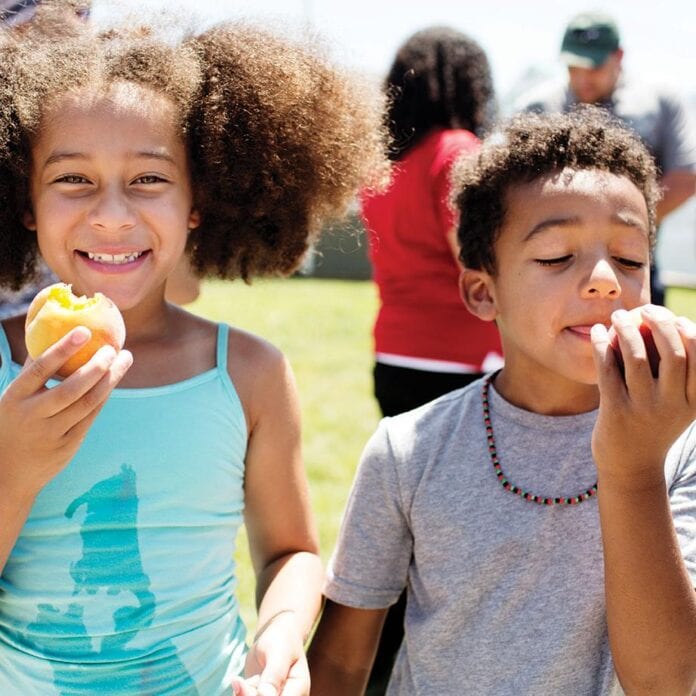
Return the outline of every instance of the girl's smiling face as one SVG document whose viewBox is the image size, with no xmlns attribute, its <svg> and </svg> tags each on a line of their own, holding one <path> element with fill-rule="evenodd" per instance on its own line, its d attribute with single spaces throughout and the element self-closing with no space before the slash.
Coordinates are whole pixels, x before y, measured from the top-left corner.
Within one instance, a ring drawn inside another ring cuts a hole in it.
<svg viewBox="0 0 696 696">
<path fill-rule="evenodd" d="M 611 312 L 620 308 L 628 309 L 649 302 L 649 223 L 646 203 L 639 189 L 627 178 L 597 170 L 567 170 L 510 188 L 506 195 L 505 218 L 495 245 L 496 275 L 480 271 L 465 271 L 461 280 L 464 297 L 474 301 L 474 312 L 486 319 L 495 319 L 500 330 L 506 362 L 501 381 L 506 384 L 516 375 L 529 391 L 569 393 L 586 384 L 585 394 L 595 394 L 596 375 L 589 334 L 591 326 L 597 322 L 609 326 Z M 507 394 L 519 403 L 526 401 L 522 395 L 517 399 Z"/>
<path fill-rule="evenodd" d="M 41 255 L 63 282 L 72 283 L 74 292 L 92 295 L 96 290 L 105 293 L 125 312 L 149 298 L 164 298 L 164 283 L 184 251 L 188 231 L 200 223 L 194 207 L 186 147 L 178 127 L 176 106 L 166 98 L 129 83 L 111 85 L 106 93 L 82 92 L 60 98 L 44 115 L 42 126 L 32 146 L 32 169 L 30 179 L 31 208 L 25 215 L 25 226 L 36 231 Z"/>
</svg>

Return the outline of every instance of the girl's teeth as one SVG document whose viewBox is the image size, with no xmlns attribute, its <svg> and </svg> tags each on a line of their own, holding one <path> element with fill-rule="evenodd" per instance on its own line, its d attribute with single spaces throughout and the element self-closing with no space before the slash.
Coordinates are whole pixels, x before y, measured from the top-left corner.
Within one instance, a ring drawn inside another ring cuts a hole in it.
<svg viewBox="0 0 696 696">
<path fill-rule="evenodd" d="M 136 252 L 120 254 L 102 254 L 87 252 L 88 259 L 94 260 L 101 263 L 118 265 L 128 263 L 133 261 L 142 255 L 143 252 Z"/>
</svg>

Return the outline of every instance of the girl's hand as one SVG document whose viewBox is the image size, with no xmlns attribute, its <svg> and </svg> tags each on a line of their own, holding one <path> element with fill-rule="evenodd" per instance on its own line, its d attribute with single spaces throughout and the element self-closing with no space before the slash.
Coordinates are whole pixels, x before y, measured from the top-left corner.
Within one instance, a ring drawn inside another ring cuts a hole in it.
<svg viewBox="0 0 696 696">
<path fill-rule="evenodd" d="M 54 376 L 61 365 L 89 339 L 90 331 L 84 327 L 77 327 L 49 348 L 35 360 L 28 359 L 17 379 L 9 386 L 0 400 L 0 451 L 2 455 L 0 470 L 0 486 L 3 496 L 16 495 L 24 499 L 35 497 L 42 488 L 64 468 L 79 448 L 88 430 L 110 394 L 132 363 L 132 355 L 127 351 L 116 352 L 109 346 L 101 348 L 85 365 L 52 389 L 46 387 L 47 380 Z"/>
<path fill-rule="evenodd" d="M 668 450 L 677 438 L 696 417 L 696 324 L 685 318 L 676 316 L 664 307 L 646 305 L 642 310 L 643 321 L 650 327 L 660 358 L 658 377 L 653 377 L 642 337 L 638 328 L 628 319 L 626 311 L 620 310 L 612 314 L 612 324 L 617 334 L 623 359 L 625 376 L 621 373 L 605 327 L 596 324 L 592 330 L 592 341 L 600 394 L 599 415 L 592 435 L 592 449 L 600 477 L 607 477 L 624 488 L 636 490 L 664 483 L 664 461 Z"/>
<path fill-rule="evenodd" d="M 310 688 L 310 677 L 301 633 L 296 620 L 295 613 L 291 611 L 283 611 L 270 619 L 257 635 L 247 656 L 245 671 L 248 684 L 255 687 L 256 691 L 238 691 L 239 696 L 256 693 L 260 696 L 308 696 Z"/>
</svg>

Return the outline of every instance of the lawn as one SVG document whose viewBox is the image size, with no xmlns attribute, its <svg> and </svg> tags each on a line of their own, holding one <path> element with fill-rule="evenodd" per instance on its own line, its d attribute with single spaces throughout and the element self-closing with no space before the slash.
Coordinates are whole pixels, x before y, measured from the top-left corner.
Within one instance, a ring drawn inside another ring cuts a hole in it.
<svg viewBox="0 0 696 696">
<path fill-rule="evenodd" d="M 271 341 L 285 353 L 293 367 L 299 388 L 303 419 L 303 446 L 314 506 L 319 526 L 322 555 L 327 560 L 335 541 L 342 512 L 361 450 L 378 422 L 378 411 L 371 393 L 371 323 L 378 303 L 372 282 L 294 278 L 283 280 L 256 281 L 253 285 L 212 281 L 204 283 L 200 298 L 190 306 L 190 310 L 214 320 L 223 321 L 256 333 Z M 239 539 L 240 593 L 243 616 L 252 630 L 255 620 L 253 581 L 245 539 L 243 534 Z M 696 291 L 673 289 L 668 293 L 668 303 L 674 311 L 696 320 Z"/>
</svg>

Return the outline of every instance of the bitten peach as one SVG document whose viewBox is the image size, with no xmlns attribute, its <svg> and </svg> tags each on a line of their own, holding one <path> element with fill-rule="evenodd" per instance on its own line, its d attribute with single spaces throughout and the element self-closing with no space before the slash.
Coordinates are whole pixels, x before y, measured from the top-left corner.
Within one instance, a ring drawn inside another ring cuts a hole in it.
<svg viewBox="0 0 696 696">
<path fill-rule="evenodd" d="M 35 359 L 49 347 L 77 326 L 86 326 L 91 332 L 91 339 L 61 367 L 57 374 L 62 377 L 67 377 L 89 360 L 100 347 L 111 344 L 117 352 L 124 346 L 126 332 L 124 322 L 118 307 L 107 297 L 98 291 L 93 297 L 77 296 L 72 293 L 71 286 L 63 283 L 56 283 L 41 290 L 32 301 L 28 310 L 25 325 L 25 341 L 30 358 Z"/>
<path fill-rule="evenodd" d="M 639 330 L 645 344 L 647 356 L 649 361 L 653 377 L 657 377 L 659 369 L 660 356 L 654 341 L 651 330 L 643 321 L 640 306 L 628 311 L 628 316 L 630 320 Z M 615 353 L 622 375 L 624 372 L 624 363 L 620 348 L 617 335 L 613 327 L 609 327 L 609 333 L 610 343 Z"/>
</svg>

